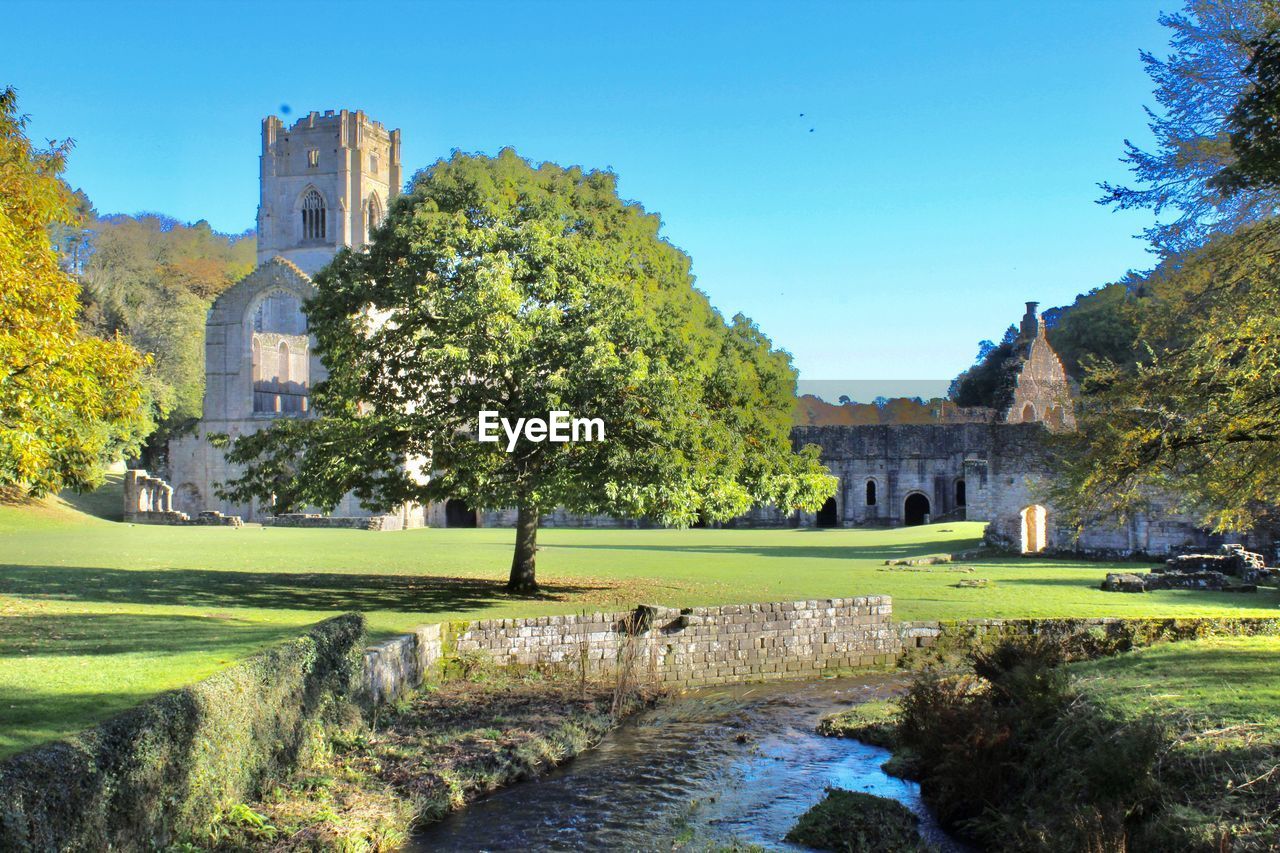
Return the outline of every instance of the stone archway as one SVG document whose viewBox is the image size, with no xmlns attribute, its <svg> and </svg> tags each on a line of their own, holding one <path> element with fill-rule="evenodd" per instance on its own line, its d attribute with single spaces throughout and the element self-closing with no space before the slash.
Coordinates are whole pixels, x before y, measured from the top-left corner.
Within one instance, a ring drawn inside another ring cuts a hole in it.
<svg viewBox="0 0 1280 853">
<path fill-rule="evenodd" d="M 919 492 L 914 492 L 906 496 L 904 501 L 903 518 L 905 526 L 917 526 L 929 523 L 931 509 L 930 502 L 927 496 Z"/>
<path fill-rule="evenodd" d="M 1023 554 L 1043 552 L 1047 544 L 1046 540 L 1047 514 L 1046 508 L 1041 505 L 1032 505 L 1023 509 L 1020 514 L 1021 522 L 1021 550 Z"/>
<path fill-rule="evenodd" d="M 816 518 L 816 526 L 819 528 L 832 528 L 838 526 L 838 512 L 836 500 L 833 497 L 828 499 L 817 513 Z"/>
<path fill-rule="evenodd" d="M 460 499 L 449 499 L 445 505 L 445 515 L 446 527 L 453 528 L 474 528 L 478 526 L 478 513 Z"/>
</svg>

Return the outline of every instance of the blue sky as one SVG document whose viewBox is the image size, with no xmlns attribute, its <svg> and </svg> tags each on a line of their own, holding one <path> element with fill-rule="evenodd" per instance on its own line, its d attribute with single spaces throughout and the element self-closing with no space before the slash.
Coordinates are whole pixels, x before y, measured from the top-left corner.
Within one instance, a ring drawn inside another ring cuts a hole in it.
<svg viewBox="0 0 1280 853">
<path fill-rule="evenodd" d="M 859 380 L 890 393 L 924 386 L 887 380 L 946 380 L 972 362 L 979 339 L 998 337 L 1031 299 L 1051 307 L 1151 262 L 1136 234 L 1148 218 L 1094 205 L 1098 180 L 1123 178 L 1122 139 L 1148 140 L 1141 108 L 1152 100 L 1137 50 L 1165 51 L 1167 39 L 1155 16 L 1176 3 L 1121 0 L 1089 2 L 601 3 L 291 3 L 37 4 L 9 6 L 0 82 L 16 86 L 34 138 L 75 138 L 68 176 L 104 212 L 158 211 L 237 232 L 254 225 L 261 118 L 288 104 L 294 118 L 312 109 L 359 108 L 403 133 L 403 160 L 412 171 L 456 149 L 491 152 L 509 144 L 531 159 L 614 168 L 624 194 L 663 214 L 666 237 L 692 254 L 699 285 L 726 314 L 743 311 L 792 354 L 804 380 Z"/>
</svg>

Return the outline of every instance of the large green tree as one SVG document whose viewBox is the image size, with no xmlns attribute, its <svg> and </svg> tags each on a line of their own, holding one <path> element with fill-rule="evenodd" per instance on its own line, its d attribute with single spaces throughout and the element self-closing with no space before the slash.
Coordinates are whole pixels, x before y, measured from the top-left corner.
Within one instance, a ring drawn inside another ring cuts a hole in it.
<svg viewBox="0 0 1280 853">
<path fill-rule="evenodd" d="M 133 453 L 151 426 L 141 374 L 146 360 L 121 340 L 103 340 L 83 335 L 77 324 L 78 284 L 62 270 L 50 240 L 50 225 L 76 222 L 75 201 L 59 178 L 69 144 L 46 151 L 36 150 L 27 139 L 13 89 L 0 90 L 0 487 L 38 496 L 64 487 L 89 488 L 100 482 L 104 464 L 123 454 Z"/>
<path fill-rule="evenodd" d="M 1156 493 L 1180 495 L 1186 507 L 1214 528 L 1240 530 L 1276 520 L 1280 499 L 1280 248 L 1280 225 L 1271 209 L 1260 223 L 1242 228 L 1157 269 L 1143 281 L 1141 307 L 1128 315 L 1135 328 L 1129 358 L 1101 358 L 1087 365 L 1078 434 L 1064 438 L 1059 500 L 1082 521 L 1090 515 L 1124 516 Z M 1280 40 L 1271 32 L 1251 42 L 1253 54 L 1246 71 L 1248 83 L 1228 115 L 1226 128 L 1233 150 L 1231 159 L 1210 181 L 1226 195 L 1280 193 Z"/>
<path fill-rule="evenodd" d="M 535 589 L 536 534 L 541 513 L 559 505 L 577 512 L 642 516 L 677 525 L 727 519 L 768 501 L 784 510 L 815 509 L 836 487 L 813 446 L 794 453 L 788 434 L 797 378 L 789 360 L 744 316 L 726 322 L 693 285 L 689 257 L 660 236 L 660 218 L 618 197 L 615 174 L 545 164 L 535 167 L 508 149 L 493 157 L 458 154 L 417 174 L 409 192 L 396 200 L 367 252 L 343 251 L 316 279 L 319 294 L 306 308 L 330 377 L 314 390 L 319 419 L 287 421 L 236 442 L 229 457 L 249 470 L 223 489 L 231 498 L 270 498 L 278 508 L 308 504 L 331 506 L 349 489 L 373 505 L 460 498 L 479 508 L 517 507 L 519 520 L 508 588 L 519 593 Z M 522 438 L 513 445 L 477 441 L 481 411 L 496 411 L 512 421 L 562 411 L 604 421 L 604 440 L 557 443 Z M 430 481 L 412 475 L 417 460 L 429 460 Z"/>
<path fill-rule="evenodd" d="M 1086 370 L 1077 434 L 1065 436 L 1058 502 L 1072 510 L 1078 521 L 1100 516 L 1123 517 L 1146 506 L 1153 494 L 1178 496 L 1186 509 L 1217 530 L 1243 530 L 1275 517 L 1280 494 L 1280 223 L 1270 220 L 1217 240 L 1185 259 L 1176 271 L 1148 282 L 1149 295 L 1139 316 L 1134 362 L 1127 364 L 1098 360 Z"/>
<path fill-rule="evenodd" d="M 1142 234 L 1162 257 L 1176 256 L 1203 245 L 1208 239 L 1269 216 L 1280 201 L 1280 194 L 1269 188 L 1254 188 L 1247 192 L 1224 193 L 1214 180 L 1222 168 L 1234 159 L 1227 118 L 1248 84 L 1247 68 L 1253 52 L 1252 42 L 1280 22 L 1280 4 L 1275 0 L 1185 0 L 1183 11 L 1160 14 L 1159 20 L 1170 32 L 1171 52 L 1164 58 L 1143 50 L 1140 55 L 1154 86 L 1155 107 L 1146 109 L 1155 146 L 1148 150 L 1126 139 L 1124 158 L 1134 178 L 1131 184 L 1101 183 L 1104 194 L 1099 201 L 1119 209 L 1144 209 L 1153 212 L 1159 220 Z"/>
</svg>

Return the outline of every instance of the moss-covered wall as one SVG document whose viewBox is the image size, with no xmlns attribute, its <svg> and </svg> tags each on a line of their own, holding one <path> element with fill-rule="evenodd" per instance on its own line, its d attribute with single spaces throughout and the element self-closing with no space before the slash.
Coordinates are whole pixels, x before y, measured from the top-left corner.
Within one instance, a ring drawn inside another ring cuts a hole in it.
<svg viewBox="0 0 1280 853">
<path fill-rule="evenodd" d="M 36 747 L 0 762 L 0 850 L 30 851 L 163 849 L 205 826 L 221 808 L 245 800 L 290 769 L 315 726 L 347 706 L 359 684 L 365 631 L 363 616 L 348 614 L 318 624 L 304 635 L 271 648 L 194 685 L 159 696 L 74 737 Z"/>
</svg>

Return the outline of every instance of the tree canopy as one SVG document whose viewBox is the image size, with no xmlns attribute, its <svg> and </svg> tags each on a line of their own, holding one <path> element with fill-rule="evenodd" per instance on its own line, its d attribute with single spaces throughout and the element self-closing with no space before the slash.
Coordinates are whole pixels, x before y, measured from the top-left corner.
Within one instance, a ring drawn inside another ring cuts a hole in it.
<svg viewBox="0 0 1280 853">
<path fill-rule="evenodd" d="M 1099 360 L 1086 371 L 1078 434 L 1067 436 L 1058 499 L 1080 521 L 1099 516 L 1123 517 L 1147 504 L 1154 493 L 1179 496 L 1186 509 L 1219 530 L 1242 530 L 1273 517 L 1280 489 L 1280 249 L 1280 224 L 1270 220 L 1214 242 L 1186 259 L 1177 271 L 1149 282 L 1151 292 L 1139 316 L 1135 363 L 1127 365 Z"/>
<path fill-rule="evenodd" d="M 79 285 L 62 270 L 50 239 L 51 224 L 72 225 L 76 220 L 75 201 L 59 177 L 70 144 L 47 151 L 36 150 L 27 139 L 14 90 L 0 92 L 0 454 L 0 486 L 39 496 L 64 487 L 87 488 L 100 483 L 104 465 L 122 454 L 132 454 L 151 427 L 141 375 L 147 361 L 119 339 L 104 340 L 83 335 L 77 323 Z"/>
<path fill-rule="evenodd" d="M 417 174 L 408 193 L 396 199 L 367 252 L 342 251 L 316 278 L 319 295 L 307 305 L 309 321 L 330 376 L 313 390 L 320 418 L 277 422 L 274 428 L 236 441 L 229 458 L 248 465 L 245 475 L 223 487 L 228 497 L 274 499 L 276 506 L 333 505 L 350 489 L 371 506 L 459 498 L 478 508 L 518 507 L 517 539 L 509 588 L 523 592 L 536 587 L 534 556 L 539 514 L 559 505 L 575 512 L 645 517 L 673 525 L 732 518 L 759 504 L 773 503 L 783 510 L 816 509 L 836 488 L 813 447 L 794 453 L 789 436 L 797 376 L 786 353 L 776 350 L 756 325 L 740 315 L 727 322 L 694 286 L 689 257 L 660 236 L 660 218 L 618 197 L 615 174 L 547 164 L 535 167 L 508 149 L 493 157 L 458 154 Z M 604 441 L 563 443 L 521 439 L 509 454 L 504 443 L 477 442 L 478 416 L 487 409 L 513 420 L 564 412 L 605 422 Z M 434 472 L 429 480 L 413 472 L 420 459 Z"/>
<path fill-rule="evenodd" d="M 64 268 L 76 271 L 82 286 L 82 325 L 88 332 L 109 339 L 117 335 L 151 357 L 146 376 L 158 429 L 148 438 L 149 455 L 159 455 L 169 438 L 200 417 L 204 390 L 204 327 L 206 312 L 215 297 L 254 268 L 256 246 L 252 234 L 228 235 L 215 232 L 206 221 L 185 224 L 159 214 L 98 216 L 81 193 L 81 208 L 87 208 L 88 218 L 74 229 L 58 233 Z"/>
<path fill-rule="evenodd" d="M 1249 84 L 1228 116 L 1228 127 L 1234 158 L 1214 179 L 1214 183 L 1224 194 L 1239 195 L 1254 192 L 1274 192 L 1280 189 L 1280 35 L 1272 31 L 1251 42 L 1253 54 L 1246 72 Z"/>
<path fill-rule="evenodd" d="M 1140 56 L 1154 84 L 1155 108 L 1146 108 L 1155 148 L 1147 151 L 1126 139 L 1123 159 L 1133 175 L 1133 185 L 1102 183 L 1103 195 L 1099 202 L 1120 209 L 1146 209 L 1155 214 L 1159 220 L 1142 234 L 1162 257 L 1176 256 L 1201 246 L 1214 235 L 1227 233 L 1271 215 L 1280 199 L 1274 188 L 1256 187 L 1246 192 L 1224 193 L 1213 179 L 1234 159 L 1227 119 L 1248 84 L 1247 72 L 1256 39 L 1280 22 L 1280 5 L 1274 0 L 1186 0 L 1183 12 L 1161 13 L 1158 21 L 1171 31 L 1171 52 L 1165 59 L 1145 50 Z"/>
</svg>

